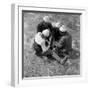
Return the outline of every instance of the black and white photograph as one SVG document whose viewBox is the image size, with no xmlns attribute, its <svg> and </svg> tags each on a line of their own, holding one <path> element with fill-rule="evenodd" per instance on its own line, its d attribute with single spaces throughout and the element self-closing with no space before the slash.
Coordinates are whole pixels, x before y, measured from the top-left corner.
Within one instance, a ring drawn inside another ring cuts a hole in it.
<svg viewBox="0 0 90 90">
<path fill-rule="evenodd" d="M 46 77 L 51 76 L 49 77 L 56 76 L 63 76 L 68 75 L 66 76 L 76 75 L 80 75 L 80 22 L 80 13 L 76 13 L 60 12 L 52 12 L 42 11 L 38 11 L 22 10 L 22 51 L 23 49 L 22 55 L 22 59 L 23 63 L 22 68 L 23 68 L 22 73 L 23 78 L 38 77 Z"/>
</svg>

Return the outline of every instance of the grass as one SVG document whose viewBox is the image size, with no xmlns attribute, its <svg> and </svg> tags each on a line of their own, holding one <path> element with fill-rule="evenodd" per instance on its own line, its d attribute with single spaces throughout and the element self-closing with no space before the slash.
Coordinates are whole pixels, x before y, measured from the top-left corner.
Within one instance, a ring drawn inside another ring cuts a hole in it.
<svg viewBox="0 0 90 90">
<path fill-rule="evenodd" d="M 34 36 L 36 33 L 36 26 L 42 21 L 42 17 L 46 15 L 51 15 L 53 17 L 52 21 L 61 21 L 68 26 L 69 30 L 67 31 L 72 35 L 73 43 L 73 48 L 78 50 L 79 52 L 80 44 L 80 25 L 79 27 L 80 23 L 80 16 L 75 14 L 76 15 L 68 14 L 54 14 L 46 13 L 48 14 L 44 13 L 33 13 L 25 12 L 24 15 L 24 43 L 24 61 L 23 65 L 24 69 L 23 71 L 24 77 L 33 77 L 50 76 L 54 76 L 71 75 L 79 75 L 80 73 L 80 57 L 76 57 L 75 54 L 77 53 L 73 52 L 71 60 L 70 58 L 69 60 L 71 64 L 69 65 L 70 64 L 62 65 L 58 63 L 58 62 L 54 60 L 55 61 L 48 62 L 48 60 L 40 58 L 35 55 L 33 50 L 32 47 L 33 40 Z"/>
</svg>

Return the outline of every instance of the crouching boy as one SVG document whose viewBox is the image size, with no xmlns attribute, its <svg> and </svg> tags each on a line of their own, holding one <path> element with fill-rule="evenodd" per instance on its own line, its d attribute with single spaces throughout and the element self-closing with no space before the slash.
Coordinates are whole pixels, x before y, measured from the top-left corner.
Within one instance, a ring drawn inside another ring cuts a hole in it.
<svg viewBox="0 0 90 90">
<path fill-rule="evenodd" d="M 39 32 L 35 35 L 33 47 L 35 51 L 35 54 L 40 57 L 45 56 L 52 55 L 50 54 L 52 53 L 47 50 L 50 48 L 50 30 L 49 29 L 45 29 L 45 31 L 44 29 L 42 33 L 40 32 Z"/>
</svg>

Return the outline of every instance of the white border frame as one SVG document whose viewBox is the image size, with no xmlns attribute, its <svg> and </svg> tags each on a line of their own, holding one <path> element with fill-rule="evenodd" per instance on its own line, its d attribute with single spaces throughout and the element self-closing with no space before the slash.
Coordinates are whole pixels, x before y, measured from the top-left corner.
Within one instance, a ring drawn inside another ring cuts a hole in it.
<svg viewBox="0 0 90 90">
<path fill-rule="evenodd" d="M 67 8 L 69 7 L 65 8 L 55 8 L 39 7 L 30 7 L 29 5 L 17 4 L 12 4 L 11 11 L 12 11 L 12 15 L 11 20 L 12 18 L 11 24 L 12 26 L 11 27 L 12 31 L 11 36 L 12 40 L 11 41 L 12 46 L 11 55 L 11 61 L 12 59 L 11 64 L 11 85 L 14 86 L 25 86 L 40 85 L 44 85 L 48 84 L 52 83 L 52 84 L 59 83 L 80 82 L 86 81 L 86 79 L 87 71 L 86 73 L 87 68 L 87 64 L 85 60 L 83 60 L 83 53 L 81 53 L 81 71 L 80 69 L 81 73 L 80 76 L 73 76 L 73 79 L 72 77 L 71 79 L 72 76 L 60 76 L 57 78 L 51 79 L 51 77 L 44 77 L 42 78 L 43 82 L 42 83 L 41 79 L 36 80 L 38 79 L 36 78 L 31 78 L 29 79 L 33 79 L 35 80 L 31 80 L 23 79 L 22 81 L 22 10 L 28 10 L 43 11 L 59 12 L 75 13 L 81 13 L 81 28 L 80 33 L 84 34 L 82 33 L 86 28 L 85 24 L 86 20 L 85 18 L 86 16 L 86 10 L 83 8 Z M 48 83 L 47 83 L 46 79 L 43 78 L 47 78 L 48 78 Z M 83 49 L 82 45 L 80 50 Z M 82 40 L 82 36 L 80 40 L 81 42 Z M 61 77 L 64 79 L 59 78 Z M 53 82 L 53 80 L 55 81 Z M 54 79 L 55 79 L 57 80 L 55 80 Z"/>
</svg>

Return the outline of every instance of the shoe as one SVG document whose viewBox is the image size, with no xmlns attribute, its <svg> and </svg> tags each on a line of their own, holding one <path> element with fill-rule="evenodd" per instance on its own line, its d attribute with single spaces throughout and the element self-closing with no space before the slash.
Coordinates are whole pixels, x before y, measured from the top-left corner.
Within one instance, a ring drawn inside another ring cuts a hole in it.
<svg viewBox="0 0 90 90">
<path fill-rule="evenodd" d="M 61 60 L 61 64 L 64 65 L 69 58 L 70 57 L 66 56 Z"/>
</svg>

